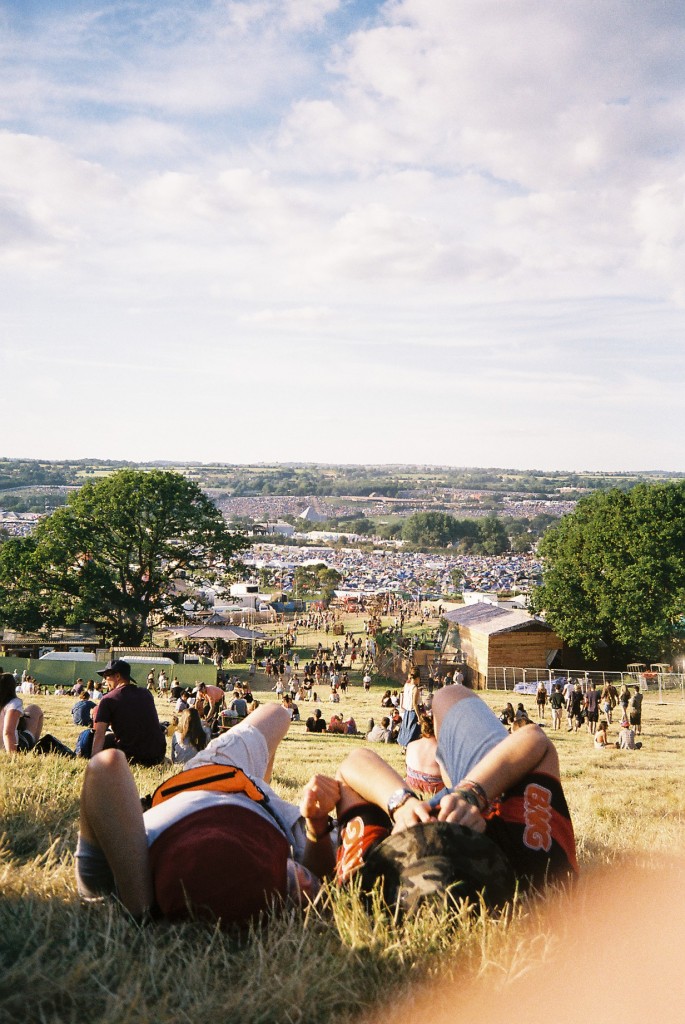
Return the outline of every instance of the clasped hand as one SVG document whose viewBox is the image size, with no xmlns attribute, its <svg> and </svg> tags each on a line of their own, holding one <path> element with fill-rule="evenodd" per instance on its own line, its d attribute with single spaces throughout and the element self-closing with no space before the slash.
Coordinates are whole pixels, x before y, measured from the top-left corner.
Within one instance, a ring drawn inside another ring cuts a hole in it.
<svg viewBox="0 0 685 1024">
<path fill-rule="evenodd" d="M 437 807 L 433 807 L 428 803 L 412 797 L 396 811 L 393 832 L 399 832 L 416 824 L 438 820 L 458 824 L 480 833 L 485 831 L 486 823 L 478 808 L 474 806 L 455 793 L 448 793 L 441 800 Z"/>
<path fill-rule="evenodd" d="M 333 812 L 340 797 L 340 783 L 335 779 L 322 774 L 315 774 L 304 787 L 300 804 L 300 813 L 305 819 L 314 822 L 326 819 Z"/>
</svg>

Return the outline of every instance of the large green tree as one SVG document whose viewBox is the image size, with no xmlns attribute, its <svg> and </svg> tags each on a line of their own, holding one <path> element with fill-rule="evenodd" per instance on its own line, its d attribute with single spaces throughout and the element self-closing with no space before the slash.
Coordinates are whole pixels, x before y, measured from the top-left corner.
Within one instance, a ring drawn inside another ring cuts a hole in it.
<svg viewBox="0 0 685 1024">
<path fill-rule="evenodd" d="M 568 644 L 581 648 L 588 658 L 598 654 L 604 643 L 614 660 L 670 660 L 685 609 L 685 481 L 663 484 L 641 484 L 626 492 L 614 490 L 581 500 L 575 511 L 546 532 L 538 548 L 543 560 L 543 583 L 532 594 L 533 609 L 544 612 L 547 621 Z"/>
<path fill-rule="evenodd" d="M 406 542 L 418 547 L 435 548 L 444 548 L 470 531 L 472 536 L 476 535 L 477 529 L 474 521 L 466 523 L 445 512 L 430 511 L 414 513 L 406 519 L 402 527 L 402 537 Z"/>
<path fill-rule="evenodd" d="M 323 562 L 318 564 L 297 566 L 294 573 L 294 592 L 298 597 L 309 594 L 319 594 L 323 600 L 330 600 L 336 587 L 342 582 L 343 577 L 337 570 L 327 567 Z"/>
<path fill-rule="evenodd" d="M 67 505 L 41 521 L 29 539 L 4 544 L 0 550 L 0 622 L 23 629 L 94 622 L 115 642 L 134 646 L 140 644 L 149 626 L 175 619 L 194 581 L 227 579 L 233 556 L 248 544 L 242 536 L 229 531 L 220 512 L 196 484 L 175 472 L 122 470 L 96 482 L 88 483 L 70 497 Z"/>
<path fill-rule="evenodd" d="M 459 519 L 448 513 L 436 511 L 414 513 L 408 517 L 402 527 L 402 538 L 408 543 L 418 548 L 445 548 L 452 544 L 457 544 L 459 552 L 470 552 L 480 554 L 500 554 L 509 549 L 509 541 L 506 530 L 501 520 L 492 514 L 478 520 L 470 519 Z"/>
<path fill-rule="evenodd" d="M 494 515 L 489 515 L 477 521 L 478 540 L 475 548 L 479 553 L 489 555 L 497 555 L 506 552 L 510 546 L 508 535 L 505 527 L 502 521 Z"/>
</svg>

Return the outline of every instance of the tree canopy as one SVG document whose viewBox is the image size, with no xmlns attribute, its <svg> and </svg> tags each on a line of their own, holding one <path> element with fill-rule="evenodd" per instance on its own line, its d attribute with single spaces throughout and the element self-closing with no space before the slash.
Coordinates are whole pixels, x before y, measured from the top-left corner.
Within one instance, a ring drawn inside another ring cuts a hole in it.
<svg viewBox="0 0 685 1024">
<path fill-rule="evenodd" d="M 568 644 L 581 648 L 587 657 L 596 656 L 604 643 L 613 659 L 652 661 L 670 659 L 685 609 L 685 482 L 662 484 L 641 484 L 626 493 L 616 490 L 582 499 L 575 511 L 546 532 L 538 548 L 543 560 L 543 582 L 532 594 L 533 609 L 544 612 L 547 621 Z"/>
<path fill-rule="evenodd" d="M 19 629 L 76 625 L 85 622 L 95 623 L 116 643 L 139 646 L 149 626 L 175 619 L 195 580 L 219 580 L 227 575 L 232 557 L 248 544 L 242 536 L 229 531 L 219 510 L 196 484 L 175 472 L 122 470 L 96 482 L 89 482 L 70 497 L 66 505 L 41 521 L 31 537 L 6 542 L 0 549 L 0 621 Z"/>
<path fill-rule="evenodd" d="M 510 548 L 506 530 L 500 519 L 493 515 L 486 516 L 479 519 L 459 519 L 448 513 L 436 511 L 415 513 L 407 518 L 402 527 L 402 539 L 418 548 L 444 548 L 450 545 L 456 545 L 459 551 L 493 555 L 502 553 Z"/>
<path fill-rule="evenodd" d="M 318 563 L 314 565 L 302 565 L 295 568 L 293 581 L 295 592 L 298 596 L 317 593 L 324 600 L 330 600 L 336 587 L 340 585 L 343 578 L 340 572 L 333 568 L 329 568 L 323 563 Z"/>
</svg>

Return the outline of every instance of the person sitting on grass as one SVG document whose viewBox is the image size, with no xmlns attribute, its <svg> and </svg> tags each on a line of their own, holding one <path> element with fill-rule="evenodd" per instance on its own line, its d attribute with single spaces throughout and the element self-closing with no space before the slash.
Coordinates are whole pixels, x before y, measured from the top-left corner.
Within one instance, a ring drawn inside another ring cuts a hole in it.
<svg viewBox="0 0 685 1024">
<path fill-rule="evenodd" d="M 204 749 L 211 738 L 211 730 L 204 725 L 196 708 L 188 708 L 182 712 L 179 717 L 177 729 L 173 733 L 171 741 L 171 761 L 175 764 L 182 764 L 188 761 L 200 751 Z"/>
<path fill-rule="evenodd" d="M 0 739 L 4 750 L 8 753 L 20 751 L 28 751 L 34 748 L 40 737 L 43 724 L 43 711 L 37 704 L 30 704 L 24 707 L 21 699 L 16 694 L 16 679 L 12 673 L 0 673 Z"/>
<path fill-rule="evenodd" d="M 160 764 L 164 761 L 166 749 L 166 738 L 161 726 L 152 695 L 146 688 L 138 687 L 132 677 L 129 663 L 124 660 L 114 660 L 98 673 L 109 685 L 109 691 L 98 704 L 93 716 L 93 727 L 92 756 L 110 747 L 121 750 L 132 763 L 149 766 Z"/>
<path fill-rule="evenodd" d="M 515 711 L 512 703 L 508 702 L 500 714 L 499 719 L 503 725 L 508 726 L 515 720 Z"/>
<path fill-rule="evenodd" d="M 327 728 L 327 732 L 330 733 L 345 734 L 347 730 L 343 720 L 342 714 L 336 714 L 332 715 Z"/>
<path fill-rule="evenodd" d="M 509 729 L 510 733 L 517 731 L 522 728 L 533 724 L 532 720 L 528 716 L 525 712 L 524 713 L 516 716 Z"/>
<path fill-rule="evenodd" d="M 305 786 L 299 808 L 278 797 L 269 786 L 276 751 L 290 724 L 289 714 L 278 704 L 263 705 L 228 732 L 216 738 L 173 778 L 174 793 L 144 812 L 130 768 L 122 751 L 107 749 L 92 758 L 86 769 L 81 796 L 79 833 L 75 860 L 78 892 L 85 901 L 114 896 L 135 919 L 162 918 L 173 921 L 195 918 L 219 921 L 222 927 L 243 927 L 274 906 L 292 899 L 298 903 L 317 893 L 318 879 L 332 871 L 335 857 L 327 814 L 340 797 L 340 785 L 333 779 L 315 774 Z M 231 792 L 202 788 L 192 775 L 186 776 L 190 788 L 177 792 L 188 770 L 220 766 L 235 783 Z M 221 871 L 208 870 L 208 866 L 219 864 Z"/>
<path fill-rule="evenodd" d="M 16 679 L 14 674 L 4 673 L 0 670 L 0 749 L 10 753 L 33 751 L 38 754 L 48 754 L 52 753 L 71 758 L 75 756 L 73 751 L 49 733 L 41 736 L 43 723 L 43 711 L 38 705 L 32 704 L 23 707 L 21 699 L 16 695 Z"/>
<path fill-rule="evenodd" d="M 228 706 L 230 710 L 234 711 L 239 719 L 244 719 L 248 713 L 248 702 L 241 689 L 236 688 L 233 692 L 231 701 Z"/>
<path fill-rule="evenodd" d="M 389 742 L 396 743 L 401 725 L 402 719 L 398 709 L 394 708 L 390 718 L 390 738 Z"/>
<path fill-rule="evenodd" d="M 422 797 L 434 795 L 445 787 L 436 758 L 437 743 L 432 718 L 422 713 L 420 720 L 421 737 L 409 743 L 406 752 L 406 774 L 405 779 L 407 786 Z"/>
<path fill-rule="evenodd" d="M 311 716 L 307 719 L 305 727 L 307 732 L 319 733 L 326 732 L 326 723 L 322 716 L 321 708 L 316 708 L 313 716 Z"/>
<path fill-rule="evenodd" d="M 76 702 L 71 709 L 71 713 L 72 719 L 75 725 L 90 727 L 92 723 L 92 711 L 96 708 L 96 703 L 90 697 L 90 692 L 84 689 L 80 694 Z"/>
<path fill-rule="evenodd" d="M 386 716 L 381 718 L 380 724 L 375 724 L 371 718 L 370 723 L 370 728 L 367 733 L 366 738 L 368 742 L 377 742 L 388 743 L 390 740 L 390 719 Z"/>
<path fill-rule="evenodd" d="M 607 734 L 608 728 L 608 724 L 606 720 L 603 719 L 598 722 L 596 731 L 594 735 L 594 747 L 597 749 L 602 749 L 608 746 L 608 739 Z"/>
<path fill-rule="evenodd" d="M 297 709 L 290 694 L 285 694 L 282 699 L 281 704 L 289 714 L 292 720 Z M 298 719 L 299 717 L 299 711 L 298 713 Z"/>
<path fill-rule="evenodd" d="M 337 813 L 341 837 L 336 876 L 341 883 L 352 877 L 358 868 L 381 856 L 383 839 L 415 828 L 424 829 L 436 822 L 462 826 L 460 843 L 473 832 L 485 836 L 511 866 L 521 891 L 543 889 L 547 882 L 571 880 L 578 871 L 573 827 L 560 780 L 558 755 L 553 743 L 536 724 L 510 734 L 484 702 L 463 686 L 445 688 L 436 693 L 433 708 L 438 743 L 437 758 L 447 790 L 424 803 L 390 765 L 369 748 L 355 748 L 343 762 L 337 775 L 343 787 Z M 418 871 L 409 847 L 407 868 L 414 887 Z"/>
<path fill-rule="evenodd" d="M 630 750 L 641 749 L 643 743 L 635 741 L 635 732 L 629 723 L 628 719 L 624 718 L 621 722 L 617 740 L 615 746 L 620 749 Z"/>
</svg>

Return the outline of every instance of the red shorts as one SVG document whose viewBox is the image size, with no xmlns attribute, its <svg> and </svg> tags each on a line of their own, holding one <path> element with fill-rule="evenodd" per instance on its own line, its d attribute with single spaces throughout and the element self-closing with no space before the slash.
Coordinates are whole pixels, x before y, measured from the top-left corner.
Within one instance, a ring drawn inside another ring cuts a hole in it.
<svg viewBox="0 0 685 1024">
<path fill-rule="evenodd" d="M 341 885 L 348 881 L 355 871 L 361 867 L 371 850 L 392 832 L 392 823 L 388 815 L 375 805 L 362 803 L 345 814 L 339 823 L 339 844 L 336 859 L 336 882 Z"/>
<path fill-rule="evenodd" d="M 541 773 L 531 773 L 506 793 L 501 801 L 496 802 L 487 821 L 486 835 L 493 839 L 508 857 L 524 888 L 542 888 L 546 882 L 567 879 L 578 873 L 574 833 L 567 804 L 560 781 L 552 776 Z"/>
</svg>

